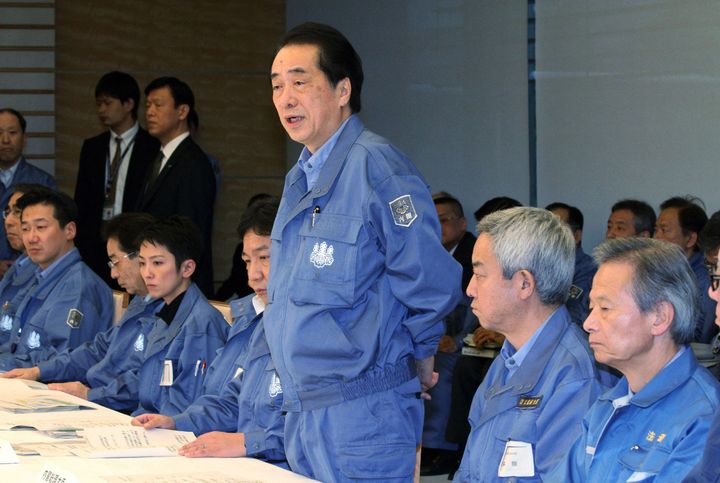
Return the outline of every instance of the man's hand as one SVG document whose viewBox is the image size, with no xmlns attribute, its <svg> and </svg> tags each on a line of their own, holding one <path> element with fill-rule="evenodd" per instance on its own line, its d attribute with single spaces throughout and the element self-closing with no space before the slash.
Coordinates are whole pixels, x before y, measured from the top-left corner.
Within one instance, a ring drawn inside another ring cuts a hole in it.
<svg viewBox="0 0 720 483">
<path fill-rule="evenodd" d="M 245 445 L 245 438 L 243 433 L 210 432 L 200 436 L 194 441 L 185 445 L 179 449 L 179 455 L 191 458 L 198 457 L 244 457 L 247 453 Z"/>
<path fill-rule="evenodd" d="M 436 385 L 439 379 L 439 374 L 434 371 L 434 355 L 421 360 L 416 360 L 418 375 L 422 388 L 421 399 L 431 400 L 431 396 L 426 392 Z"/>
<path fill-rule="evenodd" d="M 89 399 L 88 398 L 88 393 L 90 388 L 79 382 L 76 381 L 74 382 L 56 383 L 48 384 L 48 389 L 61 391 L 75 396 L 85 400 Z"/>
<path fill-rule="evenodd" d="M 131 424 L 137 426 L 141 426 L 146 429 L 160 428 L 163 429 L 175 429 L 175 423 L 172 417 L 159 414 L 143 414 L 132 419 Z"/>
<path fill-rule="evenodd" d="M 12 265 L 14 261 L 12 260 L 0 260 L 0 277 L 1 279 Z"/>
<path fill-rule="evenodd" d="M 457 351 L 457 346 L 453 337 L 444 334 L 440 340 L 438 351 L 445 353 L 453 353 Z"/>
<path fill-rule="evenodd" d="M 0 378 L 17 378 L 37 381 L 40 376 L 40 369 L 36 366 L 29 368 L 16 368 L 4 373 L 0 373 Z"/>
<path fill-rule="evenodd" d="M 505 337 L 501 334 L 497 332 L 479 327 L 473 332 L 473 340 L 476 346 L 482 348 L 486 343 L 491 342 L 496 344 L 499 346 L 503 344 Z"/>
</svg>

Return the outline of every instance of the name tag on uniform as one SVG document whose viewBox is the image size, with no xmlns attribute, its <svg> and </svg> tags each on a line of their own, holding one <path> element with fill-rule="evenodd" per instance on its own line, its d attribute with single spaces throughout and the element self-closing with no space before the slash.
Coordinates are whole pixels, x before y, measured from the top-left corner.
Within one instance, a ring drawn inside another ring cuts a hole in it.
<svg viewBox="0 0 720 483">
<path fill-rule="evenodd" d="M 539 407 L 542 400 L 543 396 L 526 396 L 524 397 L 520 397 L 516 407 L 522 409 L 535 409 Z"/>
<path fill-rule="evenodd" d="M 531 477 L 535 476 L 532 446 L 530 443 L 519 441 L 507 441 L 498 471 L 498 477 Z"/>
<path fill-rule="evenodd" d="M 172 386 L 173 382 L 173 365 L 172 360 L 166 360 L 164 361 L 162 377 L 159 386 Z"/>
</svg>

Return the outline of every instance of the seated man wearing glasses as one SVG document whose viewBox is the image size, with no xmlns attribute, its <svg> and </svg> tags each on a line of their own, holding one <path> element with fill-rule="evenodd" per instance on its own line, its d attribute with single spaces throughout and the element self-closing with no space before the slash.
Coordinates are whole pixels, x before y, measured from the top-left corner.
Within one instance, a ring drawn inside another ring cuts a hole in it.
<svg viewBox="0 0 720 483">
<path fill-rule="evenodd" d="M 26 254 L 21 232 L 20 210 L 17 206 L 17 200 L 29 191 L 50 189 L 42 185 L 32 184 L 19 184 L 12 187 L 13 191 L 3 212 L 5 232 L 8 243 L 13 250 L 20 253 L 18 257 L 10 266 L 0 281 L 0 344 L 6 344 L 12 333 L 13 320 L 19 301 L 23 298 L 28 285 L 32 282 L 37 266 Z"/>
<path fill-rule="evenodd" d="M 130 412 L 138 406 L 138 372 L 143 362 L 145 342 L 148 333 L 153 327 L 153 315 L 160 305 L 160 300 L 151 298 L 140 274 L 140 266 L 137 256 L 139 248 L 137 238 L 143 228 L 155 221 L 151 215 L 138 213 L 119 214 L 103 227 L 103 234 L 106 241 L 111 276 L 133 297 L 118 325 L 96 335 L 92 342 L 88 342 L 73 350 L 66 350 L 34 367 L 14 369 L 0 377 L 49 381 L 71 381 L 48 385 L 52 389 L 57 389 L 111 408 L 119 411 Z"/>
</svg>

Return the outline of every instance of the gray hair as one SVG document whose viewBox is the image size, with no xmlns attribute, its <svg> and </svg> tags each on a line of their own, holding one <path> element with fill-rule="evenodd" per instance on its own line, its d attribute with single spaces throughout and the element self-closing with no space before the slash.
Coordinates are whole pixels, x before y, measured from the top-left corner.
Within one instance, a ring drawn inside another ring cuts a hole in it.
<svg viewBox="0 0 720 483">
<path fill-rule="evenodd" d="M 535 279 L 537 293 L 541 302 L 547 305 L 561 305 L 567 300 L 574 272 L 575 244 L 573 236 L 568 225 L 550 212 L 544 209 L 524 207 L 517 207 L 499 211 L 485 216 L 477 225 L 478 235 L 485 233 L 490 236 L 494 254 L 503 272 L 504 278 L 509 279 L 517 272 L 524 269 L 530 272 Z"/>
<path fill-rule="evenodd" d="M 642 313 L 646 313 L 656 307 L 661 302 L 666 301 L 672 305 L 675 311 L 670 331 L 675 344 L 682 345 L 692 342 L 695 323 L 699 309 L 698 291 L 694 275 L 686 256 L 678 246 L 667 242 L 648 238 L 631 238 L 607 239 L 592 252 L 598 265 L 611 262 L 622 262 L 630 264 L 634 268 L 633 279 L 629 289 L 636 304 Z"/>
</svg>

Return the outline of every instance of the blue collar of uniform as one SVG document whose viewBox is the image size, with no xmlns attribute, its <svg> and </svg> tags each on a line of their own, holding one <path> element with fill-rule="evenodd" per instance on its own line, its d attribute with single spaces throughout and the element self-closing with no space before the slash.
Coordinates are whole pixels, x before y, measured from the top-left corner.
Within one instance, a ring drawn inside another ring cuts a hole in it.
<svg viewBox="0 0 720 483">
<path fill-rule="evenodd" d="M 24 266 L 31 259 L 25 254 L 23 253 L 18 256 L 19 257 L 15 260 L 14 264 L 16 264 L 18 268 L 20 268 Z"/>
<path fill-rule="evenodd" d="M 17 170 L 24 158 L 23 156 L 20 156 L 15 164 L 11 167 L 5 170 L 0 170 L 0 179 L 6 187 L 6 188 L 10 186 Z"/>
<path fill-rule="evenodd" d="M 47 279 L 51 276 L 58 266 L 63 265 L 64 260 L 71 258 L 75 258 L 74 256 L 70 256 L 71 254 L 75 254 L 79 255 L 77 248 L 73 248 L 65 254 L 56 260 L 46 268 L 42 269 L 38 266 L 36 273 L 39 282 Z"/>
<path fill-rule="evenodd" d="M 570 316 L 565 306 L 561 304 L 544 323 L 546 327 L 543 331 L 546 336 L 537 338 L 526 357 L 530 357 L 532 363 L 523 365 L 516 370 L 512 378 L 512 383 L 509 387 L 504 387 L 509 381 L 502 381 L 500 377 L 493 383 L 492 392 L 497 393 L 512 388 L 513 394 L 519 394 L 526 393 L 533 389 L 542 375 L 547 364 L 560 340 L 571 325 Z"/>
<path fill-rule="evenodd" d="M 538 339 L 540 335 L 546 327 L 548 322 L 555 312 L 555 310 L 541 325 L 529 339 L 517 351 L 506 339 L 499 353 L 503 359 L 505 367 L 509 372 L 510 377 L 514 372 L 518 370 Z"/>
<path fill-rule="evenodd" d="M 694 273 L 698 273 L 705 274 L 707 273 L 707 269 L 705 267 L 705 261 L 703 253 L 699 251 L 695 251 L 689 258 L 688 261 Z"/>
<path fill-rule="evenodd" d="M 248 343 L 248 352 L 246 358 L 246 363 L 253 360 L 266 355 L 270 353 L 269 347 L 265 336 L 264 325 L 264 320 L 262 314 L 256 317 L 257 321 L 257 325 Z"/>
<path fill-rule="evenodd" d="M 669 394 L 692 377 L 698 366 L 692 351 L 687 346 L 683 346 L 670 362 L 663 367 L 643 388 L 632 397 L 630 403 L 643 408 L 648 407 Z M 613 400 L 628 394 L 629 387 L 627 378 L 623 377 L 615 386 L 599 398 L 603 400 Z"/>
<path fill-rule="evenodd" d="M 350 118 L 347 118 L 340 126 L 315 153 L 311 153 L 306 146 L 303 148 L 298 163 L 299 168 L 304 172 L 307 179 L 307 188 L 310 190 L 314 188 L 317 183 L 320 173 L 326 162 L 337 141 L 344 129 Z"/>
<path fill-rule="evenodd" d="M 241 298 L 233 300 L 230 303 L 231 314 L 233 321 L 228 336 L 228 340 L 238 333 L 245 331 L 257 318 L 257 313 L 253 301 L 256 296 L 254 293 Z"/>
</svg>

